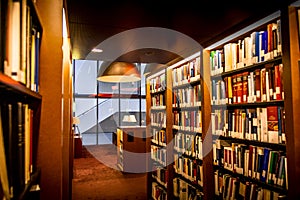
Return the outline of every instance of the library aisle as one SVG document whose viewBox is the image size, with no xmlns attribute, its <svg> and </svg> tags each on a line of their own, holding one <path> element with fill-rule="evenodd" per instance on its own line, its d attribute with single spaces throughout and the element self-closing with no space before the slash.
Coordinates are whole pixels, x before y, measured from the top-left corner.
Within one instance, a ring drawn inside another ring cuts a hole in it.
<svg viewBox="0 0 300 200">
<path fill-rule="evenodd" d="M 83 146 L 81 158 L 74 159 L 73 188 L 72 200 L 85 200 L 89 199 L 98 200 L 129 200 L 134 199 L 139 200 L 146 199 L 146 174 L 136 174 L 122 173 L 115 167 L 117 159 L 116 146 L 112 144 L 105 144 L 103 145 L 93 145 Z"/>
</svg>

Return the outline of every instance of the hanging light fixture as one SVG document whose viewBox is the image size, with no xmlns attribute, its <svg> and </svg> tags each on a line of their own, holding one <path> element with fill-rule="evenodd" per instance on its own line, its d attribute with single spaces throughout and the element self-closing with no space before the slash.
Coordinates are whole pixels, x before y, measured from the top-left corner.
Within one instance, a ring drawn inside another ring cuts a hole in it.
<svg viewBox="0 0 300 200">
<path fill-rule="evenodd" d="M 150 63 L 146 64 L 146 65 L 143 75 L 146 76 L 147 76 L 151 74 L 161 70 L 167 67 L 166 66 L 166 65 L 161 64 L 157 63 Z"/>
<path fill-rule="evenodd" d="M 133 82 L 138 81 L 142 78 L 141 77 L 140 73 L 135 64 L 127 62 L 113 62 L 104 69 L 106 70 L 101 70 L 102 67 L 101 67 L 98 75 L 97 80 L 104 82 Z"/>
</svg>

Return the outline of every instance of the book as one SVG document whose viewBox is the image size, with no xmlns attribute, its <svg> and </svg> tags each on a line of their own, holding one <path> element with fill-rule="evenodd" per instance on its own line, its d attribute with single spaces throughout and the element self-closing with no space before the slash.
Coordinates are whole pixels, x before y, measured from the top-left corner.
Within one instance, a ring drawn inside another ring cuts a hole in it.
<svg viewBox="0 0 300 200">
<path fill-rule="evenodd" d="M 6 41 L 7 23 L 7 15 L 8 5 L 8 1 L 1 1 L 0 4 L 0 40 L 0 72 L 4 73 L 4 65 L 6 57 Z"/>
<path fill-rule="evenodd" d="M 248 78 L 249 72 L 244 72 L 242 76 L 243 76 L 242 80 L 243 86 L 242 85 L 243 91 L 243 95 L 242 102 L 244 103 L 249 102 L 246 100 L 248 100 L 250 95 L 249 93 L 250 89 L 248 92 Z"/>
<path fill-rule="evenodd" d="M 6 199 L 10 199 L 9 183 L 8 178 L 7 165 L 7 160 L 5 152 L 5 145 L 3 128 L 2 123 L 2 116 L 1 105 L 0 108 L 0 158 L 1 162 L 0 163 L 0 175 L 1 185 L 3 193 Z"/>
<path fill-rule="evenodd" d="M 270 150 L 269 148 L 264 148 L 263 151 L 263 160 L 261 174 L 260 180 L 263 182 L 266 182 L 267 179 L 268 167 L 269 158 Z"/>
<path fill-rule="evenodd" d="M 267 101 L 266 85 L 266 68 L 262 68 L 260 71 L 260 81 L 261 97 L 261 101 L 263 102 Z"/>
<path fill-rule="evenodd" d="M 13 1 L 12 6 L 11 25 L 12 29 L 10 34 L 12 34 L 10 38 L 12 40 L 8 41 L 11 47 L 10 50 L 11 50 L 9 60 L 9 64 L 11 67 L 11 72 L 10 76 L 16 81 L 20 81 L 20 66 L 21 60 L 20 55 L 21 51 L 20 46 L 21 48 L 21 40 L 20 42 L 21 36 L 21 6 L 19 1 Z"/>
<path fill-rule="evenodd" d="M 243 86 L 243 74 L 240 73 L 236 75 L 236 103 L 242 103 L 243 101 L 243 94 L 244 93 L 243 89 L 244 91 Z"/>
<path fill-rule="evenodd" d="M 278 144 L 279 142 L 279 133 L 278 122 L 279 124 L 278 117 L 278 106 L 268 106 L 267 109 L 267 124 L 268 138 L 268 142 Z"/>
<path fill-rule="evenodd" d="M 261 101 L 261 82 L 260 71 L 261 70 L 257 69 L 255 71 L 255 91 L 256 101 L 259 102 Z"/>
</svg>

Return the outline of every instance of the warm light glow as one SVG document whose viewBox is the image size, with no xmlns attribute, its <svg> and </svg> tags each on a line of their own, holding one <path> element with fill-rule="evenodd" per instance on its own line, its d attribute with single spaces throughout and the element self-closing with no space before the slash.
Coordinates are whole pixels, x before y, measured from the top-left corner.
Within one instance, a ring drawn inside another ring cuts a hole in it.
<svg viewBox="0 0 300 200">
<path fill-rule="evenodd" d="M 140 80 L 142 78 L 141 77 L 140 73 L 135 65 L 131 63 L 123 62 L 114 62 L 112 63 L 104 69 L 101 67 L 98 75 L 97 80 L 104 82 L 135 82 Z"/>
<path fill-rule="evenodd" d="M 63 29 L 62 33 L 63 31 L 63 36 L 64 38 L 68 38 L 68 33 L 66 19 L 65 13 L 65 9 L 63 7 L 63 20 L 62 18 L 63 22 Z"/>
<path fill-rule="evenodd" d="M 77 117 L 73 117 L 73 123 L 74 125 L 78 125 L 80 123 L 80 119 Z"/>
<path fill-rule="evenodd" d="M 135 115 L 124 115 L 122 122 L 137 122 Z"/>
<path fill-rule="evenodd" d="M 92 52 L 96 53 L 100 53 L 104 51 L 101 49 L 95 48 L 91 50 L 93 51 Z"/>
</svg>

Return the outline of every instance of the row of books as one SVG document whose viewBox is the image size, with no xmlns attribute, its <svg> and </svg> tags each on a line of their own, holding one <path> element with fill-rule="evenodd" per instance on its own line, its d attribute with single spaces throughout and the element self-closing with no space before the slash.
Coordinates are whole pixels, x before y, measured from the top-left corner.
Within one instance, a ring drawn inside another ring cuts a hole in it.
<svg viewBox="0 0 300 200">
<path fill-rule="evenodd" d="M 202 111 L 200 110 L 185 110 L 177 111 L 179 110 L 174 110 L 173 113 L 173 129 L 185 131 L 188 131 L 201 133 L 202 131 Z"/>
<path fill-rule="evenodd" d="M 166 126 L 166 112 L 158 111 L 160 112 L 151 112 L 150 116 L 151 118 L 151 126 L 155 126 L 165 128 Z"/>
<path fill-rule="evenodd" d="M 173 194 L 175 198 L 182 200 L 202 200 L 204 195 L 202 191 L 198 188 L 197 188 L 183 180 L 179 178 L 174 178 L 173 181 Z"/>
<path fill-rule="evenodd" d="M 194 158 L 195 159 L 203 159 L 202 146 L 202 139 L 200 135 L 193 133 L 185 133 L 178 131 L 174 136 L 174 149 L 177 153 L 186 155 Z"/>
<path fill-rule="evenodd" d="M 163 148 L 159 146 L 153 145 L 151 145 L 151 159 L 156 162 L 160 164 L 162 166 L 167 166 L 167 152 L 166 148 Z"/>
<path fill-rule="evenodd" d="M 221 199 L 227 200 L 230 199 L 245 200 L 243 199 L 260 200 L 271 200 L 286 199 L 286 195 L 282 193 L 276 192 L 258 185 L 257 183 L 248 181 L 241 180 L 239 177 L 236 177 L 226 173 L 222 173 L 221 171 L 217 170 L 214 173 L 215 191 L 215 195 Z"/>
<path fill-rule="evenodd" d="M 202 96 L 201 90 L 201 86 L 202 85 L 198 84 L 194 86 L 190 85 L 187 87 L 183 88 L 173 89 L 173 99 L 172 106 L 176 108 L 187 107 L 197 106 L 201 106 Z"/>
<path fill-rule="evenodd" d="M 167 187 L 168 175 L 168 170 L 166 168 L 159 166 L 158 166 L 154 164 L 152 167 L 152 178 L 155 179 L 155 182 L 159 182 L 158 183 L 166 188 Z"/>
<path fill-rule="evenodd" d="M 162 74 L 152 79 L 150 79 L 150 93 L 153 93 L 163 91 L 166 89 L 166 77 L 165 73 Z"/>
<path fill-rule="evenodd" d="M 10 103 L 2 102 L 0 109 L 0 145 L 2 150 L 1 153 L 1 181 L 5 196 L 9 199 L 12 198 L 16 198 L 18 194 L 24 190 L 26 184 L 30 181 L 31 175 L 33 171 L 32 148 L 33 143 L 32 139 L 33 131 L 33 110 L 26 104 L 19 102 Z"/>
<path fill-rule="evenodd" d="M 42 34 L 39 22 L 37 19 L 35 11 L 31 1 L 23 0 L 17 1 L 9 0 L 7 3 L 7 8 L 6 19 L 5 23 L 7 28 L 5 36 L 6 38 L 5 43 L 5 49 L 2 53 L 4 54 L 4 63 L 1 63 L 1 70 L 4 74 L 21 83 L 32 90 L 38 92 L 39 80 L 39 58 L 41 34 Z"/>
<path fill-rule="evenodd" d="M 180 154 L 174 154 L 174 172 L 188 180 L 191 183 L 194 185 L 198 185 L 202 187 L 203 185 L 203 167 L 200 161 L 187 157 L 183 156 Z"/>
<path fill-rule="evenodd" d="M 165 130 L 158 130 L 154 128 L 152 128 L 152 137 L 151 142 L 160 146 L 166 146 L 166 140 L 167 142 L 166 134 Z"/>
<path fill-rule="evenodd" d="M 282 54 L 281 37 L 281 20 L 279 19 L 275 22 L 269 23 L 265 29 L 260 31 L 255 31 L 251 33 L 247 36 L 235 42 L 226 43 L 223 48 L 218 50 L 214 50 L 210 52 L 210 62 L 211 74 L 215 75 L 241 68 L 272 59 L 281 55 Z"/>
<path fill-rule="evenodd" d="M 159 184 L 156 182 L 152 182 L 152 196 L 153 200 L 167 200 L 167 193 L 165 189 L 166 188 L 164 188 Z"/>
<path fill-rule="evenodd" d="M 151 107 L 164 107 L 165 105 L 164 95 L 162 94 L 155 94 L 151 96 Z"/>
<path fill-rule="evenodd" d="M 274 100 L 280 100 L 284 99 L 283 70 L 283 64 L 277 64 L 270 67 L 265 67 L 261 69 L 256 69 L 252 71 L 248 71 L 224 77 L 223 79 L 212 79 L 211 83 L 212 105 L 229 104 L 247 103 L 260 102 L 268 102 Z"/>
<path fill-rule="evenodd" d="M 176 68 L 172 69 L 172 83 L 173 87 L 198 80 L 200 80 L 200 57 L 196 57 L 196 58 Z"/>
<path fill-rule="evenodd" d="M 252 145 L 248 145 L 235 143 L 229 144 L 221 143 L 221 141 L 216 141 L 213 146 L 213 154 L 214 164 L 224 167 L 226 169 L 238 174 L 255 179 L 267 184 L 280 186 L 280 187 L 288 189 L 287 174 L 287 159 L 285 153 L 281 151 L 273 150 L 269 148 L 261 147 Z"/>
<path fill-rule="evenodd" d="M 211 115 L 212 134 L 216 135 L 220 135 L 228 137 L 251 140 L 270 143 L 281 144 L 286 144 L 285 127 L 285 114 L 284 107 L 275 105 L 274 106 L 258 107 L 254 108 L 236 109 L 228 110 L 230 109 L 215 109 Z"/>
</svg>

